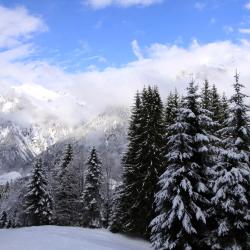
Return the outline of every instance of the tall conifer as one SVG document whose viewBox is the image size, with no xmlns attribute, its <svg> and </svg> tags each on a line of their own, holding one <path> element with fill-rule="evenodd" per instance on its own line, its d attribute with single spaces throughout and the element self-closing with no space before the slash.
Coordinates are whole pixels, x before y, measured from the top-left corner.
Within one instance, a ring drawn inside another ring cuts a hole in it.
<svg viewBox="0 0 250 250">
<path fill-rule="evenodd" d="M 87 171 L 84 186 L 83 192 L 81 197 L 82 209 L 82 226 L 87 227 L 98 228 L 102 226 L 102 220 L 103 222 L 102 213 L 102 202 L 101 191 L 102 177 L 101 162 L 98 156 L 95 148 L 93 147 L 90 154 L 87 164 Z"/>
<path fill-rule="evenodd" d="M 216 211 L 216 215 L 217 227 L 214 234 L 212 249 L 239 249 L 237 250 L 249 249 L 249 229 L 250 213 L 249 209 L 250 179 L 250 163 L 249 159 L 250 155 L 250 131 L 249 124 L 250 120 L 249 115 L 249 107 L 244 102 L 246 95 L 242 93 L 243 85 L 239 83 L 239 76 L 236 72 L 234 88 L 235 92 L 230 101 L 231 103 L 229 117 L 224 124 L 225 128 L 222 129 L 224 141 L 224 148 L 221 152 L 221 161 L 216 165 L 217 174 L 213 188 L 215 193 L 213 201 Z"/>
<path fill-rule="evenodd" d="M 176 122 L 169 127 L 169 132 L 167 140 L 169 151 L 167 155 L 167 164 L 165 172 L 161 175 L 159 183 L 160 189 L 156 196 L 156 211 L 158 214 L 151 224 L 152 228 L 151 239 L 155 249 L 199 249 L 207 247 L 203 241 L 206 231 L 207 210 L 210 204 L 209 201 L 210 194 L 208 186 L 208 177 L 210 174 L 211 160 L 213 152 L 209 145 L 210 141 L 212 137 L 207 130 L 212 120 L 204 114 L 204 109 L 200 108 L 199 97 L 197 93 L 197 88 L 192 81 L 189 86 L 187 95 L 184 100 L 183 105 L 179 110 Z"/>
<path fill-rule="evenodd" d="M 31 177 L 28 187 L 28 191 L 25 197 L 25 211 L 27 215 L 28 219 L 28 224 L 36 226 L 50 224 L 52 221 L 52 199 L 49 191 L 48 186 L 47 180 L 44 171 L 41 159 L 39 159 L 35 162 Z"/>
</svg>

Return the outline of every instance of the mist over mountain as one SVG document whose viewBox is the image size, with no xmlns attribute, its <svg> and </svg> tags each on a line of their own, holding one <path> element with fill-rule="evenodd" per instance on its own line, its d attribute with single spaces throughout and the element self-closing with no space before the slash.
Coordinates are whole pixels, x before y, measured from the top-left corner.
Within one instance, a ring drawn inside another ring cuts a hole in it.
<svg viewBox="0 0 250 250">
<path fill-rule="evenodd" d="M 0 146 L 1 150 L 0 155 L 0 174 L 16 171 L 22 175 L 26 175 L 29 171 L 33 161 L 36 157 L 41 156 L 47 163 L 48 167 L 52 168 L 53 163 L 57 161 L 64 148 L 66 143 L 73 143 L 75 162 L 80 161 L 85 161 L 86 155 L 90 147 L 96 146 L 105 160 L 104 166 L 112 165 L 112 173 L 117 180 L 121 174 L 120 159 L 126 144 L 126 134 L 129 117 L 129 109 L 124 106 L 111 106 L 104 108 L 102 112 L 98 115 L 89 116 L 86 104 L 80 102 L 69 95 L 50 91 L 43 87 L 36 85 L 25 85 L 18 87 L 14 87 L 8 92 L 4 96 L 0 96 Z M 15 177 L 19 175 L 10 175 L 10 177 Z"/>
</svg>

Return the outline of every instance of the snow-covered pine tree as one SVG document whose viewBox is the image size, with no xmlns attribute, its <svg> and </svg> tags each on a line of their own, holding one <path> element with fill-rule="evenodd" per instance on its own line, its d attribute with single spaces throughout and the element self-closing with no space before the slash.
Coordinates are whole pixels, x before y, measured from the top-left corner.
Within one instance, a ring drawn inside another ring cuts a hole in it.
<svg viewBox="0 0 250 250">
<path fill-rule="evenodd" d="M 12 228 L 14 228 L 13 222 L 10 220 L 9 219 L 6 227 L 7 229 Z"/>
<path fill-rule="evenodd" d="M 1 213 L 0 224 L 0 228 L 6 228 L 7 226 L 7 215 L 6 211 L 4 211 Z"/>
<path fill-rule="evenodd" d="M 93 147 L 90 154 L 87 164 L 87 171 L 84 185 L 84 189 L 81 197 L 82 209 L 82 225 L 85 227 L 98 228 L 102 227 L 102 200 L 101 193 L 102 175 L 101 162 L 98 156 L 95 148 Z"/>
<path fill-rule="evenodd" d="M 114 232 L 135 232 L 133 221 L 134 223 L 133 213 L 131 213 L 131 209 L 135 202 L 138 194 L 139 188 L 138 184 L 140 184 L 138 179 L 139 175 L 138 167 L 137 154 L 140 148 L 139 143 L 140 138 L 139 136 L 142 130 L 142 121 L 141 117 L 142 115 L 141 111 L 142 107 L 141 99 L 141 95 L 137 92 L 135 97 L 135 101 L 134 105 L 132 109 L 130 123 L 128 131 L 128 143 L 126 152 L 123 157 L 122 161 L 123 171 L 123 177 L 122 175 L 123 183 L 122 187 L 119 191 L 119 199 L 116 201 L 117 205 L 115 206 L 116 210 L 112 212 L 112 220 L 110 224 L 110 230 Z M 143 88 L 142 96 L 146 96 L 146 88 Z"/>
<path fill-rule="evenodd" d="M 57 177 L 55 195 L 55 211 L 56 221 L 58 225 L 75 225 L 79 222 L 78 217 L 78 210 L 79 196 L 77 192 L 78 191 L 77 180 L 75 171 L 74 167 L 72 163 L 73 157 L 73 149 L 71 144 L 67 144 L 59 166 L 59 172 Z"/>
<path fill-rule="evenodd" d="M 167 143 L 168 133 L 168 127 L 175 123 L 176 122 L 178 109 L 180 106 L 180 99 L 177 91 L 176 89 L 174 94 L 171 93 L 171 91 L 168 97 L 165 109 L 164 119 L 165 133 L 166 133 L 164 137 L 165 143 L 165 150 L 164 154 L 166 155 L 169 151 Z M 166 166 L 167 165 L 167 161 L 163 164 Z M 171 134 L 171 131 L 170 132 Z"/>
<path fill-rule="evenodd" d="M 168 134 L 167 143 L 169 150 L 167 157 L 167 164 L 165 172 L 161 175 L 159 183 L 160 189 L 156 196 L 155 202 L 157 215 L 151 223 L 152 230 L 151 235 L 151 240 L 155 249 L 199 249 L 206 248 L 205 243 L 202 241 L 207 230 L 206 225 L 207 210 L 209 207 L 209 199 L 208 179 L 212 155 L 212 150 L 209 145 L 211 136 L 206 130 L 212 122 L 210 118 L 205 115 L 204 110 L 200 108 L 199 97 L 197 93 L 197 88 L 192 81 L 188 88 L 188 93 L 184 100 L 183 105 L 179 110 L 176 122 L 168 128 Z"/>
<path fill-rule="evenodd" d="M 211 89 L 208 80 L 205 80 L 201 95 L 201 106 L 204 111 L 209 118 L 213 121 L 213 125 L 210 125 L 211 133 L 215 135 L 216 135 L 218 130 L 221 128 L 222 105 L 220 96 L 215 85 L 213 85 Z"/>
<path fill-rule="evenodd" d="M 211 92 L 209 83 L 207 79 L 204 82 L 201 95 L 201 104 L 203 109 L 210 110 L 211 106 Z"/>
<path fill-rule="evenodd" d="M 216 88 L 214 84 L 210 90 L 210 86 L 208 80 L 205 80 L 201 93 L 200 99 L 201 105 L 201 107 L 199 111 L 201 117 L 201 115 L 205 115 L 206 119 L 205 123 L 207 123 L 207 125 L 203 124 L 201 124 L 202 128 L 205 125 L 204 129 L 212 135 L 213 134 L 215 135 L 218 129 L 218 117 L 220 109 L 220 107 L 219 96 Z M 214 144 L 218 144 L 218 139 L 214 136 Z"/>
<path fill-rule="evenodd" d="M 53 210 L 52 205 L 52 200 L 48 186 L 46 175 L 43 168 L 42 160 L 38 159 L 35 163 L 33 169 L 27 189 L 27 192 L 25 196 L 25 212 L 27 216 L 28 221 L 28 225 L 46 225 L 51 223 L 52 221 Z"/>
<path fill-rule="evenodd" d="M 121 210 L 122 212 L 121 203 L 121 199 L 124 187 L 123 188 L 123 184 L 119 184 L 115 189 L 113 196 L 112 209 L 111 213 L 111 217 L 109 226 L 109 230 L 114 233 L 117 233 L 122 231 L 122 227 L 123 227 L 122 223 Z"/>
<path fill-rule="evenodd" d="M 227 98 L 224 92 L 223 94 L 220 101 L 221 105 L 220 110 L 219 125 L 220 123 L 223 128 L 223 124 L 225 124 L 225 122 L 228 118 L 229 114 L 229 103 Z"/>
<path fill-rule="evenodd" d="M 174 120 L 175 121 L 177 113 L 177 109 L 180 103 L 180 99 L 177 91 L 176 89 L 173 95 L 171 91 L 169 95 L 168 95 L 166 104 L 164 114 L 164 124 L 167 128 L 167 126 L 173 124 Z"/>
<path fill-rule="evenodd" d="M 59 177 L 62 177 L 65 173 L 66 172 L 68 171 L 69 166 L 73 159 L 73 149 L 71 144 L 67 144 L 65 147 L 64 155 L 63 155 L 61 160 L 60 161 L 59 166 L 60 164 Z"/>
<path fill-rule="evenodd" d="M 213 120 L 216 124 L 213 128 L 212 132 L 215 134 L 217 134 L 217 131 L 222 128 L 221 119 L 222 111 L 222 107 L 221 98 L 215 85 L 213 85 L 211 91 L 210 108 L 209 110 L 212 112 L 212 116 L 211 116 Z"/>
<path fill-rule="evenodd" d="M 249 222 L 250 222 L 249 200 L 250 188 L 250 163 L 249 159 L 250 155 L 250 131 L 249 124 L 250 120 L 249 115 L 249 107 L 244 103 L 244 99 L 247 97 L 242 91 L 243 85 L 239 83 L 239 76 L 236 72 L 234 88 L 235 93 L 230 100 L 231 104 L 229 117 L 224 124 L 225 128 L 222 129 L 224 141 L 224 148 L 221 153 L 221 161 L 216 165 L 217 174 L 213 188 L 215 194 L 212 200 L 216 210 L 216 216 L 217 226 L 212 239 L 213 244 L 211 248 L 214 249 L 231 249 L 244 250 L 250 248 Z"/>
<path fill-rule="evenodd" d="M 135 185 L 137 188 L 137 196 L 133 197 L 134 203 L 129 212 L 132 219 L 133 232 L 146 237 L 149 238 L 150 234 L 149 224 L 155 216 L 154 200 L 154 196 L 158 189 L 158 177 L 163 173 L 165 144 L 164 142 L 165 132 L 165 128 L 163 122 L 163 106 L 157 87 L 151 88 L 150 85 L 142 96 L 141 125 L 142 131 L 138 134 L 139 149 L 136 153 L 136 161 L 137 177 Z"/>
</svg>

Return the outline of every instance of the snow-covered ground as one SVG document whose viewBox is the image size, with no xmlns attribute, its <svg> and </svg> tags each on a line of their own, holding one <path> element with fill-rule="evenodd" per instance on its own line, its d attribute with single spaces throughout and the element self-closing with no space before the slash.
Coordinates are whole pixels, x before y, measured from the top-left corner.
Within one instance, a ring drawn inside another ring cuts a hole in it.
<svg viewBox="0 0 250 250">
<path fill-rule="evenodd" d="M 0 229 L 0 249 L 3 250 L 151 250 L 150 244 L 142 240 L 131 238 L 117 234 L 113 234 L 104 229 L 89 229 L 73 227 L 45 226 L 38 227 L 31 227 L 16 229 Z"/>
</svg>

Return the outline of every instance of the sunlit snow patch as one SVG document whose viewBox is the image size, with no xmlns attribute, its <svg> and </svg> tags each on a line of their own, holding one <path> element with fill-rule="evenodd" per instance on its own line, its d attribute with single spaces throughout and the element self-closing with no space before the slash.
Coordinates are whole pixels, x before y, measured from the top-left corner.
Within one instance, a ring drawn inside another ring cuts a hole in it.
<svg viewBox="0 0 250 250">
<path fill-rule="evenodd" d="M 11 172 L 9 172 L 2 175 L 0 175 L 0 184 L 6 184 L 8 182 L 12 181 L 16 179 L 21 178 L 21 174 L 19 172 L 13 171 Z"/>
</svg>

